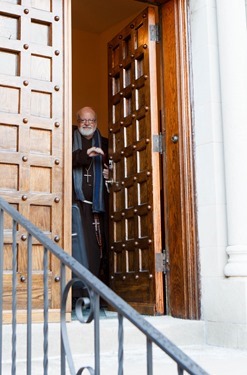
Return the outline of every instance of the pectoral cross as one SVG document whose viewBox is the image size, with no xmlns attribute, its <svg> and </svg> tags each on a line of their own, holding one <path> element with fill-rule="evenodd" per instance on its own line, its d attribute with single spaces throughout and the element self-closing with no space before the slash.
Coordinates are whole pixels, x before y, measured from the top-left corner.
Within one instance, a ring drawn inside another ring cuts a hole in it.
<svg viewBox="0 0 247 375">
<path fill-rule="evenodd" d="M 86 182 L 89 183 L 89 177 L 92 177 L 92 175 L 90 175 L 88 169 L 86 174 L 83 175 L 86 177 Z"/>
</svg>

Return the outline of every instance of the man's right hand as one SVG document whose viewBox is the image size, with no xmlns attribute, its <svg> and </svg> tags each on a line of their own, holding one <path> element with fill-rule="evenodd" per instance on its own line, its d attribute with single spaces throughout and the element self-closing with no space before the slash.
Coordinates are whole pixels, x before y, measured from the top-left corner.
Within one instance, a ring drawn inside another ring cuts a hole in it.
<svg viewBox="0 0 247 375">
<path fill-rule="evenodd" d="M 94 157 L 98 155 L 104 155 L 104 153 L 102 149 L 98 147 L 92 147 L 87 150 L 87 155 L 90 157 Z"/>
</svg>

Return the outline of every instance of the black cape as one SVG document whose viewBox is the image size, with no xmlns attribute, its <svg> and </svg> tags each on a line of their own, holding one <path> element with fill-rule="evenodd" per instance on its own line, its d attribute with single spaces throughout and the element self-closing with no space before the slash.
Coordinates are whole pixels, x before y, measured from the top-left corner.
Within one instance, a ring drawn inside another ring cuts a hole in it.
<svg viewBox="0 0 247 375">
<path fill-rule="evenodd" d="M 102 252 L 96 238 L 94 220 L 94 216 L 92 210 L 92 205 L 80 201 L 76 199 L 74 187 L 74 182 L 72 181 L 73 186 L 72 193 L 72 256 L 88 269 L 96 276 L 101 278 L 107 284 L 108 276 L 108 194 L 105 187 L 104 188 L 105 213 L 99 214 L 100 226 L 102 241 Z M 92 158 L 88 157 L 86 151 L 92 146 L 92 141 L 82 137 L 82 150 L 75 150 L 72 154 L 72 168 L 83 168 L 83 192 L 86 200 L 92 201 L 92 196 L 93 188 L 92 184 L 93 178 L 93 169 L 91 164 Z M 107 162 L 108 158 L 108 142 L 107 138 L 102 137 L 102 148 L 105 154 L 104 160 Z M 73 135 L 75 129 L 78 128 L 73 126 Z"/>
</svg>

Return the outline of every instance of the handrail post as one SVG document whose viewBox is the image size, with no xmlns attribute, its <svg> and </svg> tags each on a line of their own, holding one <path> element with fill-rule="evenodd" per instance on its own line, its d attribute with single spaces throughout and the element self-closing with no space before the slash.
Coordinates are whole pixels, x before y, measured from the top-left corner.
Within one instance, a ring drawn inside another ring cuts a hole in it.
<svg viewBox="0 0 247 375">
<path fill-rule="evenodd" d="M 100 308 L 99 295 L 95 293 L 93 294 L 94 306 L 94 341 L 95 361 L 95 375 L 100 375 L 100 338 L 99 319 L 99 312 Z"/>
<path fill-rule="evenodd" d="M 17 223 L 14 219 L 13 221 L 12 240 L 13 241 L 12 246 L 12 271 L 13 269 L 12 276 L 12 359 L 11 374 L 14 375 L 16 374 L 16 338 L 17 340 L 16 332 L 16 328 L 17 322 L 16 318 L 17 310 L 17 295 L 16 291 L 17 285 L 17 272 L 16 274 L 17 266 L 17 242 L 16 238 L 17 230 Z"/>
<path fill-rule="evenodd" d="M 123 375 L 123 357 L 124 353 L 123 348 L 123 340 L 124 336 L 123 327 L 123 316 L 120 314 L 118 314 L 118 375 Z"/>
<path fill-rule="evenodd" d="M 32 236 L 29 232 L 28 234 L 27 255 L 28 255 L 27 274 L 28 272 L 27 279 L 27 375 L 31 375 L 32 371 L 32 365 L 31 361 L 32 351 Z"/>
<path fill-rule="evenodd" d="M 152 342 L 147 336 L 147 374 L 149 375 L 153 375 L 153 359 L 152 346 Z"/>
<path fill-rule="evenodd" d="M 43 272 L 44 298 L 44 329 L 43 327 L 44 337 L 43 347 L 44 353 L 43 363 L 44 371 L 44 375 L 48 375 L 48 310 L 49 306 L 48 297 L 48 252 L 47 248 L 44 247 L 43 264 Z"/>
<path fill-rule="evenodd" d="M 61 362 L 61 375 L 65 375 L 66 373 L 66 368 L 65 349 L 63 340 L 62 329 L 62 324 L 66 322 L 63 321 L 66 319 L 63 313 L 63 309 L 61 307 L 60 312 L 60 342 Z M 65 270 L 65 266 L 63 262 L 61 262 L 60 272 L 61 274 L 61 279 L 60 298 L 60 306 L 62 306 L 62 301 L 63 295 L 65 288 L 66 274 Z"/>
</svg>

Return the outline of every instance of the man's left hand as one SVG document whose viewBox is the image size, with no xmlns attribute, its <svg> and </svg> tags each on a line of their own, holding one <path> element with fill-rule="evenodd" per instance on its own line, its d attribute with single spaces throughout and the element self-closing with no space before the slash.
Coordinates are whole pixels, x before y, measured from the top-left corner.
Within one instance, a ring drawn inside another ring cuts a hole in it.
<svg viewBox="0 0 247 375">
<path fill-rule="evenodd" d="M 107 164 L 104 164 L 103 174 L 104 178 L 104 179 L 108 180 L 109 178 L 109 168 Z"/>
</svg>

